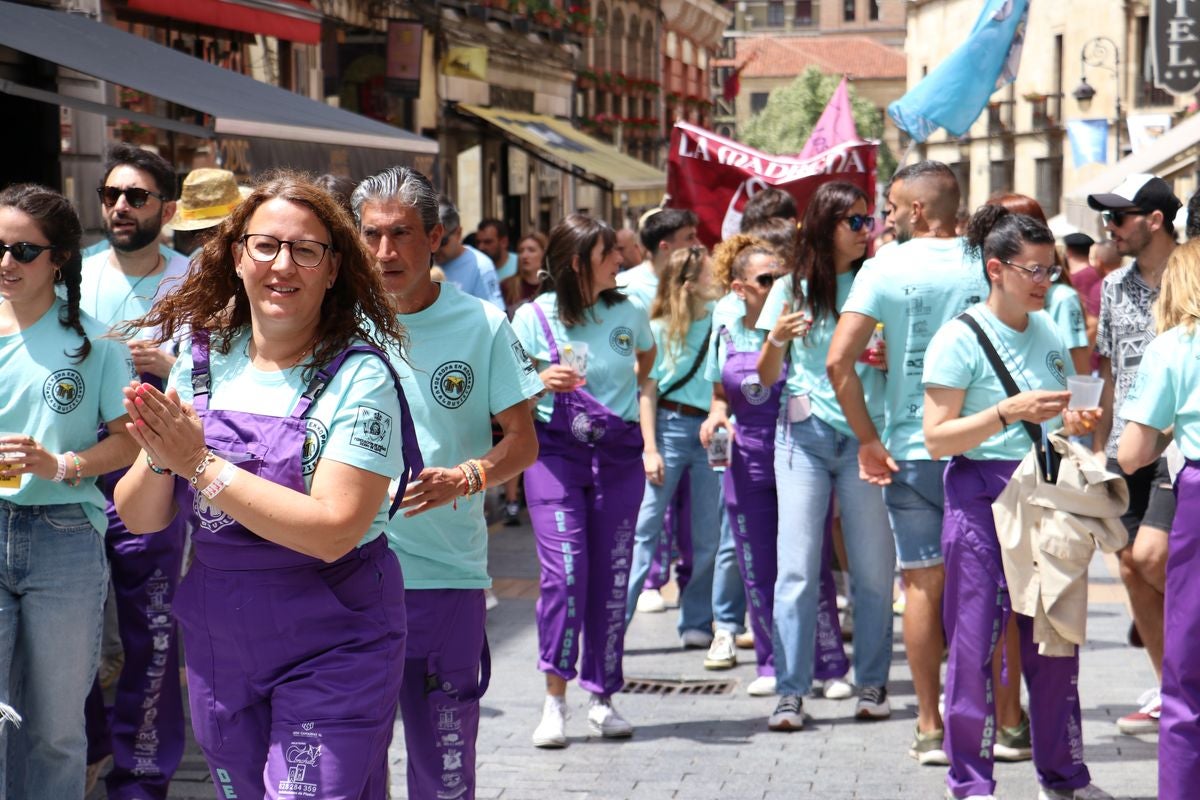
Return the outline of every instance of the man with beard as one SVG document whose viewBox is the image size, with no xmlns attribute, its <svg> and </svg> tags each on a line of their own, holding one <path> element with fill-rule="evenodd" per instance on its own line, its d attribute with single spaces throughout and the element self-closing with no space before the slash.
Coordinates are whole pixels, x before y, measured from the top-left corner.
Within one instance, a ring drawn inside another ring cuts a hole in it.
<svg viewBox="0 0 1200 800">
<path fill-rule="evenodd" d="M 180 690 L 177 637 L 171 602 L 180 576 L 185 534 L 183 515 L 169 529 L 152 536 L 131 535 L 126 529 L 112 505 L 112 488 L 122 473 L 113 473 L 101 482 L 108 499 L 109 526 L 105 541 L 125 663 L 118 680 L 114 708 L 106 712 L 98 681 L 87 703 L 89 782 L 95 779 L 109 754 L 114 765 L 106 780 L 110 797 L 142 797 L 165 800 L 171 778 L 182 757 L 185 733 Z M 110 328 L 119 328 L 124 322 L 142 317 L 185 273 L 189 262 L 181 255 L 166 257 L 158 245 L 162 226 L 175 215 L 176 175 L 171 165 L 155 153 L 120 142 L 108 151 L 103 184 L 98 189 L 104 228 L 111 247 L 83 260 L 80 308 Z M 150 346 L 139 331 L 129 343 L 134 365 L 142 380 L 162 385 L 175 360 L 171 346 Z"/>
</svg>

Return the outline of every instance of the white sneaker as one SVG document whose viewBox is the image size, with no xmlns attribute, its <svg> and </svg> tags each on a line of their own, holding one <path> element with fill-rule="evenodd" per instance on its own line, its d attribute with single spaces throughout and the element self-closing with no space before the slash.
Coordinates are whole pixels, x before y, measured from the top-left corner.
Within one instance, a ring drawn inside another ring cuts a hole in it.
<svg viewBox="0 0 1200 800">
<path fill-rule="evenodd" d="M 768 726 L 771 731 L 791 731 L 803 729 L 804 723 L 804 716 L 802 698 L 797 695 L 785 695 L 780 698 L 774 711 L 768 719 Z"/>
<path fill-rule="evenodd" d="M 532 736 L 532 742 L 538 748 L 557 749 L 566 747 L 568 742 L 565 732 L 565 724 L 567 713 L 565 698 L 549 695 L 545 699 L 542 718 Z"/>
<path fill-rule="evenodd" d="M 711 670 L 721 670 L 733 668 L 737 663 L 737 659 L 733 634 L 729 631 L 718 629 L 715 634 L 704 661 L 704 668 Z"/>
<path fill-rule="evenodd" d="M 853 687 L 850 683 L 841 678 L 834 678 L 822 682 L 822 696 L 827 699 L 836 700 L 841 700 L 846 699 L 852 696 L 854 692 Z"/>
<path fill-rule="evenodd" d="M 680 636 L 681 646 L 685 649 L 707 649 L 712 643 L 714 638 L 711 633 L 697 629 L 685 629 Z"/>
<path fill-rule="evenodd" d="M 1086 786 L 1072 790 L 1056 790 L 1045 787 L 1040 788 L 1037 800 L 1113 800 L 1113 796 L 1090 783 Z"/>
<path fill-rule="evenodd" d="M 597 695 L 593 695 L 588 710 L 588 723 L 591 733 L 607 738 L 628 738 L 632 736 L 634 731 L 633 726 L 618 713 L 613 706 L 610 699 Z"/>
<path fill-rule="evenodd" d="M 643 590 L 639 596 L 636 605 L 637 612 L 644 613 L 661 613 L 666 611 L 666 604 L 659 590 Z"/>
<path fill-rule="evenodd" d="M 767 697 L 776 695 L 776 676 L 765 675 L 755 678 L 747 687 L 747 694 L 754 697 Z"/>
</svg>

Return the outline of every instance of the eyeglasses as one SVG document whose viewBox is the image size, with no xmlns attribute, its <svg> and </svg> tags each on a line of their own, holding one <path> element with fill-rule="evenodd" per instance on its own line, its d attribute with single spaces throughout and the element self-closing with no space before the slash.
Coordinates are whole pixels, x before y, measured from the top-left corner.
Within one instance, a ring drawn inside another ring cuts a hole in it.
<svg viewBox="0 0 1200 800">
<path fill-rule="evenodd" d="M 771 287 L 778 277 L 774 272 L 764 272 L 755 276 L 755 280 L 758 285 L 763 288 L 767 288 Z"/>
<path fill-rule="evenodd" d="M 1062 267 L 1056 264 L 1050 266 L 1036 265 L 1032 267 L 1020 265 L 1006 260 L 1000 259 L 1001 263 L 1005 264 L 1018 269 L 1024 272 L 1035 282 L 1052 282 L 1058 279 L 1062 273 Z"/>
<path fill-rule="evenodd" d="M 875 225 L 875 218 L 869 215 L 855 214 L 843 218 L 848 224 L 851 230 L 856 233 L 860 231 L 865 227 L 869 231 L 874 229 Z"/>
<path fill-rule="evenodd" d="M 1148 213 L 1140 210 L 1125 209 L 1123 210 L 1105 210 L 1100 213 L 1102 220 L 1105 225 L 1111 225 L 1115 227 L 1121 227 L 1128 216 L 1146 216 Z"/>
<path fill-rule="evenodd" d="M 124 188 L 107 186 L 96 189 L 105 208 L 111 208 L 116 205 L 123 194 L 131 208 L 139 209 L 145 206 L 151 196 L 158 198 L 161 202 L 166 202 L 167 198 L 162 194 L 135 187 Z"/>
<path fill-rule="evenodd" d="M 12 244 L 6 244 L 0 241 L 0 260 L 5 252 L 11 253 L 14 260 L 19 263 L 24 264 L 29 264 L 38 258 L 43 252 L 54 249 L 52 245 L 41 246 L 27 242 L 16 242 Z"/>
<path fill-rule="evenodd" d="M 273 262 L 278 256 L 283 245 L 288 245 L 292 260 L 298 267 L 315 268 L 321 264 L 327 251 L 333 249 L 332 245 L 312 240 L 280 240 L 273 236 L 262 234 L 246 234 L 239 240 L 252 260 L 266 263 Z"/>
</svg>

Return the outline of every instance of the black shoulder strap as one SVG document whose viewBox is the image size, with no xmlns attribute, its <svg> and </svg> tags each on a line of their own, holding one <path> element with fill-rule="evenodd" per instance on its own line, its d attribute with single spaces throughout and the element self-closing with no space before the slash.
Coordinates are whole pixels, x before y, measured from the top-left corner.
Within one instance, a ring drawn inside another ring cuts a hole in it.
<svg viewBox="0 0 1200 800">
<path fill-rule="evenodd" d="M 1009 397 L 1019 394 L 1020 390 L 989 338 L 973 316 L 964 311 L 956 319 L 969 327 L 975 334 L 984 353 Z M 1042 438 L 1042 430 L 1040 426 L 1022 419 L 1022 425 L 1037 450 L 1040 465 L 1043 471 L 1043 477 L 1052 482 L 1056 479 L 1060 457 L 1052 447 L 1047 453 Z"/>
<path fill-rule="evenodd" d="M 696 357 L 689 370 L 684 376 L 670 384 L 667 388 L 659 393 L 658 397 L 663 398 L 685 385 L 693 378 L 706 358 L 712 333 L 711 319 L 709 325 L 704 341 L 699 350 Z"/>
</svg>

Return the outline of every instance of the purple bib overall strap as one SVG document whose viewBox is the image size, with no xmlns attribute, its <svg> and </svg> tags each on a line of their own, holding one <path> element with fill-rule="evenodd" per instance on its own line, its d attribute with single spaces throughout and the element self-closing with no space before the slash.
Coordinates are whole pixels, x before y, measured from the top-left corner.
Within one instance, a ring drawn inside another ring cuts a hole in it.
<svg viewBox="0 0 1200 800">
<path fill-rule="evenodd" d="M 786 360 L 780 377 L 771 388 L 764 387 L 758 377 L 757 368 L 758 351 L 738 351 L 726 326 L 722 325 L 718 332 L 725 345 L 727 356 L 720 376 L 731 414 L 737 419 L 739 427 L 748 426 L 768 428 L 773 432 L 778 418 L 783 390 L 788 372 Z"/>
<path fill-rule="evenodd" d="M 409 480 L 424 468 L 409 408 L 398 376 L 385 355 L 373 346 L 351 345 L 318 371 L 288 417 L 280 417 L 244 412 L 209 409 L 209 395 L 211 382 L 208 332 L 196 331 L 192 343 L 193 367 L 192 373 L 193 407 L 204 423 L 206 441 L 213 452 L 241 468 L 300 493 L 307 493 L 302 466 L 307 414 L 351 352 L 366 352 L 378 356 L 391 373 L 401 408 L 401 446 L 405 464 L 390 512 L 394 516 Z M 194 537 L 196 556 L 210 567 L 229 570 L 274 569 L 323 563 L 317 559 L 262 539 L 211 505 L 186 480 L 176 480 L 176 499 L 180 508 L 192 508 L 197 523 Z"/>
<path fill-rule="evenodd" d="M 549 422 L 536 425 L 541 449 L 561 452 L 566 449 L 575 449 L 582 445 L 590 450 L 602 443 L 608 448 L 625 445 L 640 452 L 643 445 L 639 423 L 626 421 L 614 413 L 588 392 L 578 388 L 569 392 L 556 392 L 553 397 L 554 405 Z M 538 318 L 546 340 L 552 364 L 560 364 L 559 351 L 549 323 L 540 305 L 535 302 L 531 304 Z"/>
</svg>

